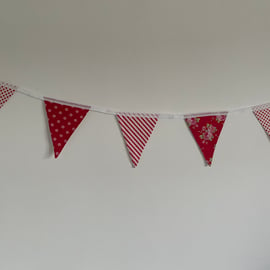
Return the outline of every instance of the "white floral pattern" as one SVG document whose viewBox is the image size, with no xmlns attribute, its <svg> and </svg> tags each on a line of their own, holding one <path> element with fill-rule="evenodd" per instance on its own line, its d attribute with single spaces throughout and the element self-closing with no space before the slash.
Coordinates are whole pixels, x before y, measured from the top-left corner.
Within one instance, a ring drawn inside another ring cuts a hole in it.
<svg viewBox="0 0 270 270">
<path fill-rule="evenodd" d="M 200 137 L 203 143 L 208 143 L 208 141 L 212 141 L 214 137 L 217 130 L 217 128 L 211 124 L 207 124 L 207 125 L 202 127 L 201 134 L 199 137 Z"/>
</svg>

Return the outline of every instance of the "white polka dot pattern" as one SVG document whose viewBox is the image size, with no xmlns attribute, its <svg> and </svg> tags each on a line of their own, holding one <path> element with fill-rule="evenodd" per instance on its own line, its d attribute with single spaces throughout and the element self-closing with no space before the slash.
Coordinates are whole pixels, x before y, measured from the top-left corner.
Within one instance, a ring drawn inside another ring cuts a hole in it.
<svg viewBox="0 0 270 270">
<path fill-rule="evenodd" d="M 14 93 L 16 91 L 17 87 L 13 85 L 3 82 L 0 82 L 0 108 L 4 107 L 3 106 L 9 99 Z"/>
<path fill-rule="evenodd" d="M 253 112 L 259 122 L 269 136 L 270 136 L 270 103 L 266 104 L 265 104 L 253 107 Z"/>
<path fill-rule="evenodd" d="M 86 115 L 90 109 L 84 109 L 62 104 L 56 102 L 52 102 L 45 98 L 44 103 L 45 103 L 48 121 L 50 131 L 53 145 L 54 149 L 55 158 L 57 158 L 61 152 L 67 142 L 73 133 L 79 125 Z"/>
</svg>

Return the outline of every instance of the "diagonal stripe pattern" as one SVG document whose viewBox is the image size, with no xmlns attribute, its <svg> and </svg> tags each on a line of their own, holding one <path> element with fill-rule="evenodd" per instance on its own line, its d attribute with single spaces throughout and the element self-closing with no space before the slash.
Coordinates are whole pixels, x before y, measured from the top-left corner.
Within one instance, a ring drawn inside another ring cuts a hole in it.
<svg viewBox="0 0 270 270">
<path fill-rule="evenodd" d="M 116 116 L 121 129 L 121 131 L 127 147 L 132 164 L 134 168 L 138 165 L 140 159 L 145 146 L 153 131 L 158 120 L 158 114 L 128 113 L 118 113 Z"/>
<path fill-rule="evenodd" d="M 266 133 L 270 136 L 270 103 L 266 104 L 260 105 L 253 107 L 253 112 L 259 122 L 264 129 Z"/>
</svg>

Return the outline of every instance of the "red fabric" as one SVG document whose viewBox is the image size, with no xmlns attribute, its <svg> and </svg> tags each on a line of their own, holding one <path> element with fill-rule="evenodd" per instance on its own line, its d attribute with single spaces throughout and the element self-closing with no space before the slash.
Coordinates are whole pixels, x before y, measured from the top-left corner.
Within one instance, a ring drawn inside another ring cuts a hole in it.
<svg viewBox="0 0 270 270">
<path fill-rule="evenodd" d="M 46 97 L 44 101 L 47 114 L 48 122 L 52 141 L 54 149 L 55 158 L 57 158 L 61 152 L 67 142 L 73 133 L 82 121 L 88 112 L 90 107 L 84 109 L 72 106 L 75 104 L 68 105 L 64 105 L 54 100 L 47 98 Z"/>
<path fill-rule="evenodd" d="M 253 107 L 253 112 L 259 122 L 264 129 L 266 133 L 270 136 L 270 103 L 266 104 L 260 105 Z"/>
<path fill-rule="evenodd" d="M 117 115 L 117 119 L 121 129 L 122 134 L 126 144 L 129 154 L 133 167 L 137 166 L 141 157 L 143 151 L 147 142 L 150 137 L 155 126 L 158 120 L 158 114 L 140 114 L 122 113 Z"/>
<path fill-rule="evenodd" d="M 9 99 L 14 93 L 16 91 L 17 87 L 7 83 L 1 82 L 0 83 L 0 108 L 4 107 L 3 106 Z"/>
<path fill-rule="evenodd" d="M 216 145 L 220 134 L 227 116 L 227 112 L 212 116 L 207 116 L 193 117 L 190 115 L 185 116 L 185 120 L 190 130 L 200 149 L 203 155 L 207 165 L 211 166 L 212 161 Z"/>
</svg>

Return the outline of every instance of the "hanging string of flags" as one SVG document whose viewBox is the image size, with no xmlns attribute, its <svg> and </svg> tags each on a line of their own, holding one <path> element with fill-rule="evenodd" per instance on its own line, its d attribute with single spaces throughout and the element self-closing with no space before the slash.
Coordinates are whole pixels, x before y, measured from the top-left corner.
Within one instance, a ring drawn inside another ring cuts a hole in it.
<svg viewBox="0 0 270 270">
<path fill-rule="evenodd" d="M 17 92 L 42 101 L 44 102 L 55 158 L 59 156 L 69 139 L 81 123 L 89 111 L 107 114 L 115 116 L 118 123 L 128 151 L 132 166 L 135 168 L 138 164 L 144 149 L 159 119 L 184 119 L 200 150 L 204 158 L 206 165 L 211 166 L 216 146 L 228 113 L 250 109 L 267 134 L 270 136 L 270 103 L 237 108 L 225 111 L 190 114 L 174 113 L 156 113 L 152 114 L 124 112 L 119 112 L 109 109 L 91 105 L 92 106 L 78 104 L 41 96 L 30 91 L 5 82 L 0 82 L 0 108 Z"/>
</svg>

